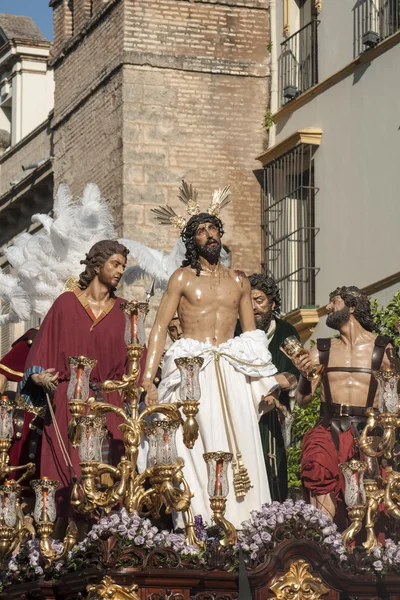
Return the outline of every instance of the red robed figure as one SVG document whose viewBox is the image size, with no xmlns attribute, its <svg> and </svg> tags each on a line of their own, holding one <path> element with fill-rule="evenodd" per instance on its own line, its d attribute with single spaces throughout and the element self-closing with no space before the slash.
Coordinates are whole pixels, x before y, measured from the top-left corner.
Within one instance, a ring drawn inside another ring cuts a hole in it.
<svg viewBox="0 0 400 600">
<path fill-rule="evenodd" d="M 71 416 L 68 407 L 67 389 L 70 377 L 70 369 L 67 361 L 68 357 L 83 355 L 97 360 L 97 366 L 93 368 L 90 378 L 90 384 L 98 384 L 98 389 L 106 379 L 120 380 L 126 371 L 127 363 L 124 335 L 126 323 L 125 315 L 120 309 L 121 303 L 126 301 L 112 296 L 103 312 L 97 319 L 92 312 L 81 289 L 61 294 L 55 302 L 43 322 L 34 342 L 26 363 L 24 377 L 20 385 L 22 394 L 28 402 L 43 401 L 43 390 L 32 382 L 30 375 L 52 367 L 59 372 L 59 383 L 52 400 L 56 420 L 67 451 L 71 459 L 74 469 L 66 466 L 49 412 L 46 413 L 42 444 L 41 465 L 40 475 L 58 480 L 61 484 L 56 496 L 59 516 L 67 516 L 73 513 L 70 504 L 71 480 L 80 473 L 78 449 L 72 447 L 67 435 L 68 426 Z M 124 451 L 122 434 L 117 428 L 121 421 L 117 416 L 107 413 L 107 424 L 109 436 L 111 462 L 116 465 Z M 122 403 L 119 391 L 104 395 L 102 400 L 121 407 Z"/>
</svg>

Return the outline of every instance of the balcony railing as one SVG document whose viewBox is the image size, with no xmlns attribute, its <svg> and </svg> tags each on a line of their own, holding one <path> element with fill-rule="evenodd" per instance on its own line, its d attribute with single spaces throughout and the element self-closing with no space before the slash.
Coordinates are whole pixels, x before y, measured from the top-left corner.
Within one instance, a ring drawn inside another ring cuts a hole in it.
<svg viewBox="0 0 400 600">
<path fill-rule="evenodd" d="M 366 50 L 374 46 L 379 42 L 397 32 L 400 28 L 400 0 L 359 0 L 354 10 L 354 57 L 356 57 Z"/>
<path fill-rule="evenodd" d="M 313 20 L 300 29 L 281 44 L 281 53 L 279 59 L 280 83 L 280 90 L 281 104 L 284 104 L 294 98 L 314 85 L 318 82 L 318 51 L 317 34 L 318 20 Z"/>
</svg>

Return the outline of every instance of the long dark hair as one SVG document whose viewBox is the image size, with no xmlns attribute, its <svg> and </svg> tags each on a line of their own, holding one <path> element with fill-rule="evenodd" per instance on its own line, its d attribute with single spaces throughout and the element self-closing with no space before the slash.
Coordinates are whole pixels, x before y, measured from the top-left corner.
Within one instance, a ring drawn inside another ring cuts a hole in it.
<svg viewBox="0 0 400 600">
<path fill-rule="evenodd" d="M 371 305 L 368 296 L 361 291 L 357 286 L 343 286 L 337 288 L 329 294 L 330 302 L 336 296 L 340 296 L 347 307 L 354 307 L 354 312 L 353 314 L 362 327 L 368 331 L 372 332 L 377 330 L 376 324 L 374 322 L 371 311 Z"/>
<path fill-rule="evenodd" d="M 183 260 L 182 267 L 190 266 L 192 268 L 196 270 L 196 275 L 200 277 L 201 267 L 199 260 L 199 254 L 195 238 L 196 231 L 200 224 L 207 223 L 213 223 L 218 229 L 221 238 L 224 234 L 223 225 L 220 219 L 216 216 L 205 213 L 201 213 L 191 217 L 188 222 L 181 235 L 182 238 L 186 247 L 186 258 Z"/>
<path fill-rule="evenodd" d="M 79 286 L 83 289 L 87 288 L 96 275 L 99 268 L 101 268 L 110 257 L 115 254 L 119 254 L 127 258 L 129 251 L 125 246 L 116 241 L 110 240 L 102 240 L 93 245 L 87 254 L 85 259 L 79 262 L 87 266 L 86 267 L 79 277 Z"/>
</svg>

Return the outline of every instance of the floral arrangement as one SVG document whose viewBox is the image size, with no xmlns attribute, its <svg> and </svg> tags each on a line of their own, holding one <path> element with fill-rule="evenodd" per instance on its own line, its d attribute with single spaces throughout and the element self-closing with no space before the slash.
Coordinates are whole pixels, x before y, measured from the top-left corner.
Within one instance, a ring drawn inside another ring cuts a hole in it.
<svg viewBox="0 0 400 600">
<path fill-rule="evenodd" d="M 172 533 L 166 530 L 159 530 L 149 519 L 140 517 L 136 512 L 130 514 L 123 508 L 99 520 L 92 528 L 83 542 L 78 544 L 64 561 L 48 566 L 40 552 L 39 539 L 27 541 L 10 559 L 7 570 L 2 572 L 0 579 L 1 586 L 38 579 L 57 579 L 66 572 L 78 570 L 91 564 L 98 566 L 100 545 L 107 546 L 109 555 L 113 557 L 115 567 L 135 565 L 154 552 L 164 556 L 157 566 L 169 566 L 169 556 L 173 556 L 174 566 L 188 566 L 207 567 L 209 562 L 222 548 L 219 543 L 222 533 L 216 526 L 208 527 L 200 516 L 195 517 L 195 529 L 198 537 L 204 544 L 200 550 L 187 544 L 184 533 Z M 290 534 L 299 538 L 312 539 L 323 547 L 345 568 L 353 568 L 353 558 L 346 553 L 340 532 L 326 513 L 303 501 L 287 500 L 283 503 L 273 502 L 262 506 L 260 510 L 252 512 L 249 520 L 243 522 L 238 535 L 238 543 L 225 557 L 226 563 L 217 563 L 214 568 L 235 569 L 238 564 L 238 550 L 242 550 L 249 569 L 259 564 L 272 549 Z M 363 571 L 370 570 L 382 576 L 389 570 L 400 569 L 400 544 L 387 538 L 385 547 L 375 549 L 369 558 L 364 556 L 360 566 Z M 63 542 L 53 541 L 52 546 L 57 553 L 62 552 Z"/>
<path fill-rule="evenodd" d="M 278 527 L 285 524 L 289 527 L 295 528 L 295 524 L 300 520 L 305 524 L 308 533 L 342 562 L 348 559 L 341 535 L 336 526 L 326 513 L 302 500 L 295 501 L 289 499 L 282 503 L 275 501 L 269 504 L 264 504 L 259 511 L 252 511 L 250 519 L 242 523 L 242 529 L 238 535 L 238 543 L 248 561 L 254 561 L 262 549 L 271 549 L 278 541 L 275 535 Z"/>
<path fill-rule="evenodd" d="M 372 552 L 372 567 L 378 574 L 383 575 L 388 572 L 388 570 L 400 570 L 400 543 L 397 543 L 389 538 L 385 540 L 385 546 L 375 548 Z"/>
<path fill-rule="evenodd" d="M 112 513 L 109 516 L 101 518 L 98 523 L 94 525 L 84 541 L 79 544 L 77 548 L 81 551 L 85 551 L 98 540 L 107 538 L 111 536 L 116 536 L 122 544 L 139 547 L 149 551 L 155 548 L 169 548 L 183 556 L 193 555 L 199 553 L 195 547 L 188 545 L 184 534 L 175 533 L 171 533 L 166 530 L 159 531 L 157 527 L 153 526 L 149 519 L 140 517 L 137 512 L 129 514 L 124 507 L 120 510 Z"/>
<path fill-rule="evenodd" d="M 199 553 L 198 549 L 187 544 L 185 534 L 171 533 L 166 530 L 160 530 L 152 524 L 149 519 L 140 517 L 136 512 L 130 514 L 123 508 L 99 520 L 91 529 L 84 541 L 75 546 L 66 559 L 47 566 L 44 558 L 41 554 L 38 539 L 28 541 L 17 551 L 12 556 L 8 564 L 8 569 L 2 572 L 0 576 L 0 586 L 39 579 L 53 580 L 58 578 L 65 572 L 77 570 L 87 563 L 86 558 L 90 553 L 95 554 L 94 549 L 102 540 L 113 538 L 115 542 L 113 551 L 116 556 L 125 548 L 133 548 L 140 551 L 144 554 L 148 554 L 155 549 L 168 549 L 182 557 L 188 557 L 195 556 Z M 52 539 L 52 548 L 59 554 L 63 548 L 63 543 Z M 92 559 L 96 565 L 96 555 Z"/>
</svg>

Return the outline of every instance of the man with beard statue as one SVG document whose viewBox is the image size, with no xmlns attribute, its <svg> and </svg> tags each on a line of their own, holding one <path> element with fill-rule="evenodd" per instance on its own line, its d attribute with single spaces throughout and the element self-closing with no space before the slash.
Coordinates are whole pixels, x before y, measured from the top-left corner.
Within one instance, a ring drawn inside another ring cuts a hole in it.
<svg viewBox="0 0 400 600">
<path fill-rule="evenodd" d="M 71 356 L 86 356 L 97 360 L 97 365 L 91 370 L 90 387 L 94 396 L 102 400 L 102 383 L 107 379 L 120 380 L 126 371 L 127 362 L 124 338 L 126 319 L 119 305 L 125 301 L 115 296 L 114 292 L 124 271 L 128 253 L 127 248 L 116 241 L 105 240 L 95 243 L 81 262 L 86 266 L 79 279 L 79 284 L 73 291 L 62 293 L 56 300 L 44 319 L 27 359 L 24 375 L 20 384 L 21 395 L 29 403 L 36 405 L 42 404 L 47 405 L 46 396 L 50 399 L 61 437 L 59 439 L 50 411 L 46 412 L 42 443 L 40 475 L 60 481 L 60 487 L 56 493 L 58 516 L 64 517 L 72 515 L 70 504 L 70 488 L 73 478 L 79 474 L 79 457 L 77 448 L 73 448 L 68 438 L 68 424 L 71 418 L 68 407 L 67 390 L 70 378 L 70 369 L 67 359 Z M 120 422 L 117 416 L 107 412 L 107 424 L 108 434 L 103 447 L 103 462 L 116 465 L 124 451 L 122 433 L 117 429 Z M 111 404 L 121 406 L 120 394 L 114 391 L 104 398 Z"/>
<path fill-rule="evenodd" d="M 343 516 L 340 509 L 344 507 L 344 480 L 338 465 L 351 459 L 357 452 L 354 441 L 359 435 L 366 422 L 365 410 L 378 404 L 377 382 L 372 372 L 390 366 L 390 361 L 384 350 L 391 347 L 390 338 L 373 334 L 375 327 L 372 317 L 369 299 L 361 290 L 354 286 L 336 288 L 330 295 L 326 324 L 339 332 L 339 337 L 319 339 L 308 355 L 303 355 L 294 361 L 301 373 L 296 393 L 296 401 L 302 406 L 309 403 L 320 380 L 321 414 L 318 424 L 303 437 L 301 468 L 301 478 L 306 495 L 310 502 L 340 522 Z M 311 382 L 307 380 L 306 373 L 311 364 L 323 364 L 325 369 L 321 377 Z"/>
<path fill-rule="evenodd" d="M 154 325 L 150 335 L 143 385 L 147 393 L 146 403 L 173 402 L 179 399 L 180 376 L 174 360 L 180 357 L 201 356 L 204 360 L 200 373 L 201 400 L 197 420 L 199 424 L 199 436 L 192 450 L 187 449 L 183 443 L 181 430 L 177 435 L 177 453 L 185 462 L 184 475 L 193 493 L 192 508 L 194 515 L 200 514 L 210 523 L 212 518 L 207 490 L 207 470 L 202 453 L 222 450 L 233 454 L 232 468 L 228 469 L 229 489 L 226 516 L 236 527 L 256 509 L 271 499 L 257 422 L 263 407 L 262 397 L 277 393 L 278 381 L 272 376 L 276 371 L 267 348 L 264 332 L 256 330 L 251 302 L 249 281 L 243 272 L 230 269 L 221 264 L 220 257 L 223 227 L 218 215 L 215 196 L 208 213 L 191 212 L 192 216 L 184 227 L 182 237 L 186 247 L 186 257 L 181 267 L 172 276 L 160 304 Z M 163 351 L 169 323 L 177 309 L 182 329 L 182 337 L 173 344 L 165 354 L 162 378 L 157 394 L 153 381 Z M 238 314 L 244 334 L 239 337 L 233 337 Z M 181 512 L 174 516 L 176 526 L 183 525 Z"/>
<path fill-rule="evenodd" d="M 279 396 L 279 405 L 263 415 L 259 422 L 259 426 L 272 499 L 281 502 L 287 498 L 288 488 L 286 451 L 280 421 L 284 424 L 285 416 L 290 416 L 290 398 L 294 404 L 294 393 L 299 375 L 298 371 L 289 358 L 280 350 L 280 346 L 286 338 L 293 335 L 299 338 L 296 328 L 288 322 L 279 318 L 281 301 L 279 289 L 274 279 L 263 274 L 254 274 L 249 277 L 253 310 L 255 318 L 256 327 L 265 333 L 268 343 L 268 348 L 272 356 L 272 361 L 282 378 L 281 389 Z"/>
</svg>

